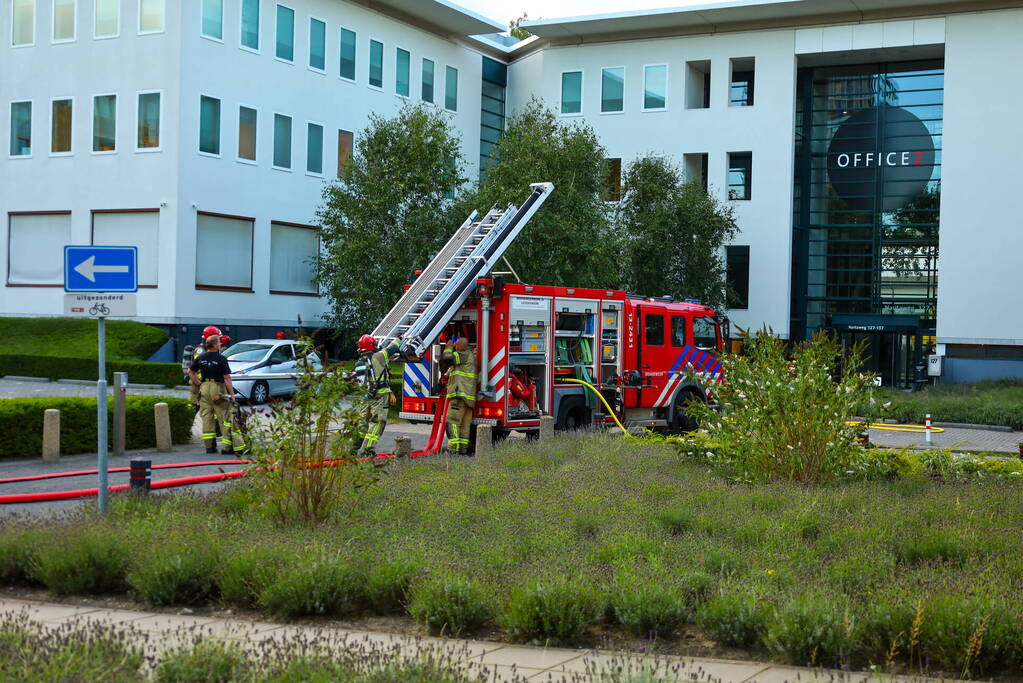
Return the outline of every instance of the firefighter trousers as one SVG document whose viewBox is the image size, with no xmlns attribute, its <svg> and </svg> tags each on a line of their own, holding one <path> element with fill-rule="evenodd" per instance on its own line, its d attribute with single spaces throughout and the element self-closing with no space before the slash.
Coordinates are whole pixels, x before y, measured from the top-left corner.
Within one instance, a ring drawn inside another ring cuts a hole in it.
<svg viewBox="0 0 1023 683">
<path fill-rule="evenodd" d="M 206 380 L 200 385 L 199 408 L 200 415 L 202 422 L 202 437 L 207 450 L 216 449 L 217 426 L 220 425 L 221 439 L 221 449 L 225 451 L 244 450 L 244 444 L 239 434 L 237 441 L 237 448 L 232 437 L 235 430 L 235 415 L 232 403 L 228 399 L 226 387 L 223 383 Z"/>
<path fill-rule="evenodd" d="M 456 397 L 448 400 L 446 424 L 449 451 L 461 454 L 469 454 L 473 407 L 464 398 Z"/>
<path fill-rule="evenodd" d="M 363 435 L 363 439 L 360 449 L 361 454 L 374 454 L 380 437 L 386 427 L 390 402 L 390 389 L 385 393 L 381 393 L 367 401 L 365 412 L 365 416 L 367 423 L 367 428 Z"/>
<path fill-rule="evenodd" d="M 197 386 L 193 383 L 189 382 L 189 387 L 190 387 L 188 400 L 191 403 L 196 414 L 200 413 L 200 386 Z M 221 427 L 219 422 L 215 422 L 215 428 L 214 430 L 217 436 L 221 436 Z"/>
</svg>

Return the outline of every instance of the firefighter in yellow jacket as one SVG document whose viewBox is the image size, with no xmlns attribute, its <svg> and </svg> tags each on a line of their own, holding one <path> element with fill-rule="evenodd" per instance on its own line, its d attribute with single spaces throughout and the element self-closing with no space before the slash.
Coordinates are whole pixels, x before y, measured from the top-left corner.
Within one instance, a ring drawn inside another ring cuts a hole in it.
<svg viewBox="0 0 1023 683">
<path fill-rule="evenodd" d="M 398 353 L 400 342 L 396 339 L 390 341 L 383 349 L 377 349 L 377 339 L 366 333 L 357 341 L 360 358 L 355 369 L 357 376 L 361 377 L 367 388 L 366 420 L 368 424 L 359 453 L 365 456 L 374 456 L 377 443 L 386 426 L 389 407 L 394 399 L 390 385 L 391 378 L 390 365 L 392 356 Z"/>
<path fill-rule="evenodd" d="M 447 390 L 447 398 L 448 404 L 446 422 L 449 452 L 467 456 L 472 455 L 470 448 L 471 428 L 476 397 L 477 377 L 476 358 L 465 337 L 460 337 L 453 344 L 449 342 L 442 353 L 442 363 L 451 367 L 448 373 Z"/>
</svg>

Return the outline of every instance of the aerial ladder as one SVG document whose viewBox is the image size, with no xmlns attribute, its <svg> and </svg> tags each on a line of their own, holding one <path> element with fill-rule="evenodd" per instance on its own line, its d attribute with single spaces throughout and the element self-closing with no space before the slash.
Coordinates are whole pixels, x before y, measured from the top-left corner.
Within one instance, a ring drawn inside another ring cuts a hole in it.
<svg viewBox="0 0 1023 683">
<path fill-rule="evenodd" d="M 400 337 L 400 355 L 404 358 L 417 358 L 423 354 L 475 288 L 477 279 L 486 275 L 493 267 L 554 189 L 552 182 L 531 183 L 532 194 L 518 207 L 510 203 L 504 210 L 495 205 L 480 219 L 475 209 L 447 243 L 372 332 L 382 347 L 389 340 Z"/>
</svg>

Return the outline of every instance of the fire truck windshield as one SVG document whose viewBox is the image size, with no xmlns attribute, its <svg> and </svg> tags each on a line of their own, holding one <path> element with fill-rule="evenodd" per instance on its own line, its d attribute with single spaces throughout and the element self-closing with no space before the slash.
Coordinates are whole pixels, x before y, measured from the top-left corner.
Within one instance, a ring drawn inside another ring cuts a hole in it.
<svg viewBox="0 0 1023 683">
<path fill-rule="evenodd" d="M 698 348 L 711 349 L 716 348 L 717 344 L 717 328 L 715 320 L 711 317 L 702 316 L 693 319 L 693 329 L 694 343 Z"/>
</svg>

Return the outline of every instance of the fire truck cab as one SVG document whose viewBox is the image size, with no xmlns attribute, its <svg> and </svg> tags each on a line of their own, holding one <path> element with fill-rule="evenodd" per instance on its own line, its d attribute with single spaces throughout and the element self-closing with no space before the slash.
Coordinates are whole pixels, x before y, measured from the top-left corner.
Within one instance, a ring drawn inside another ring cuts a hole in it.
<svg viewBox="0 0 1023 683">
<path fill-rule="evenodd" d="M 595 387 L 625 425 L 685 432 L 695 426 L 683 409 L 688 399 L 713 400 L 712 386 L 722 378 L 718 356 L 728 338 L 727 319 L 698 301 L 640 297 L 622 291 L 509 283 L 499 277 L 476 279 L 475 288 L 445 326 L 440 339 L 466 337 L 477 356 L 479 384 L 474 423 L 492 425 L 497 439 L 511 431 L 536 432 L 542 415 L 554 416 L 556 428 L 568 429 L 614 422 L 605 404 L 578 379 Z M 438 340 L 418 360 L 405 363 L 401 417 L 413 421 L 431 421 L 442 388 L 439 358 L 444 344 Z"/>
</svg>

